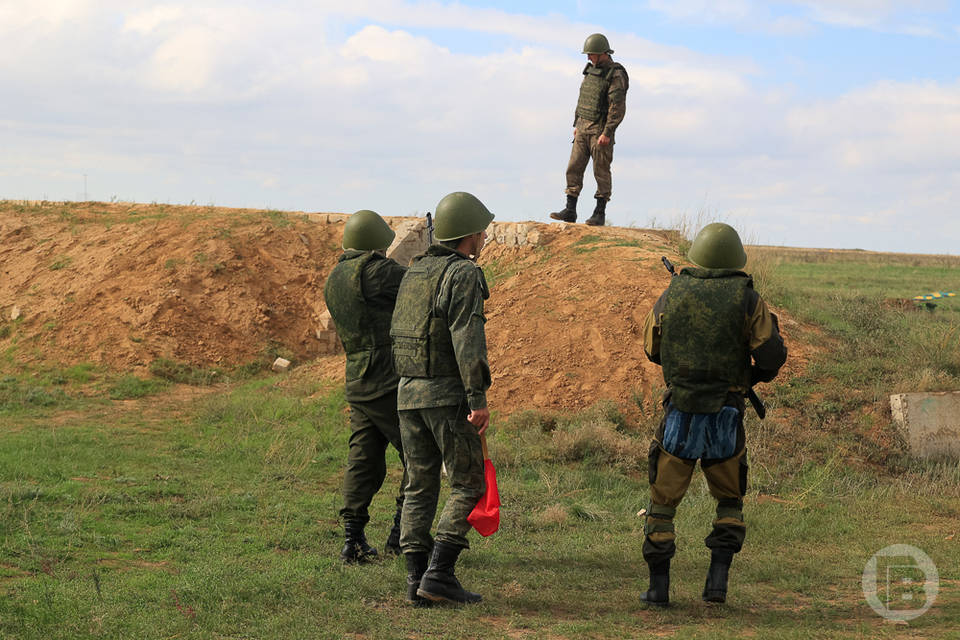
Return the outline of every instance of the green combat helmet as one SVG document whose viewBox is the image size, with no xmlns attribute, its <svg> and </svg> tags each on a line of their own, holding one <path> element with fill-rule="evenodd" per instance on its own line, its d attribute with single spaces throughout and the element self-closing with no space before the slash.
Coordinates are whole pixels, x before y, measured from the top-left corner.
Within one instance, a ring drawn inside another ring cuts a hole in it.
<svg viewBox="0 0 960 640">
<path fill-rule="evenodd" d="M 366 251 L 384 250 L 388 248 L 395 237 L 395 233 L 378 213 L 368 210 L 360 210 L 350 216 L 344 226 L 342 245 L 344 249 L 352 249 Z"/>
<path fill-rule="evenodd" d="M 584 44 L 582 53 L 587 54 L 611 54 L 614 52 L 610 47 L 608 40 L 603 34 L 596 33 L 587 37 Z"/>
<path fill-rule="evenodd" d="M 736 230 L 728 224 L 722 223 L 711 223 L 704 227 L 697 235 L 688 253 L 688 258 L 699 267 L 710 269 L 741 269 L 745 266 L 747 259 L 741 240 Z"/>
<path fill-rule="evenodd" d="M 440 241 L 451 241 L 484 231 L 495 217 L 477 197 L 465 192 L 453 192 L 444 197 L 438 204 L 435 210 L 434 224 L 435 238 Z"/>
</svg>

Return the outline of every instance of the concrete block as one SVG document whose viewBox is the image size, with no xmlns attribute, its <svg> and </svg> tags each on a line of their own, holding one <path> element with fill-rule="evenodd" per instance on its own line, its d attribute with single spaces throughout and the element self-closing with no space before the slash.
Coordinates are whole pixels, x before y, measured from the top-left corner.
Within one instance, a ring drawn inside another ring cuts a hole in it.
<svg viewBox="0 0 960 640">
<path fill-rule="evenodd" d="M 403 221 L 395 230 L 396 236 L 392 244 L 387 250 L 386 255 L 402 265 L 408 265 L 414 256 L 421 254 L 429 247 L 429 241 L 425 218 L 421 219 Z"/>
<path fill-rule="evenodd" d="M 332 319 L 332 317 L 329 311 L 324 311 L 319 317 L 320 327 L 325 331 L 335 331 L 335 325 Z"/>
<path fill-rule="evenodd" d="M 900 428 L 914 455 L 926 459 L 960 459 L 960 392 L 932 392 L 930 393 L 909 393 L 892 395 L 890 399 L 892 417 L 895 424 Z"/>
<path fill-rule="evenodd" d="M 328 330 L 318 329 L 316 332 L 316 337 L 318 341 L 318 350 L 320 354 L 330 355 L 342 352 L 342 345 L 335 330 Z"/>
<path fill-rule="evenodd" d="M 279 357 L 272 363 L 271 369 L 276 372 L 284 372 L 288 370 L 290 366 L 290 361 L 280 357 Z"/>
</svg>

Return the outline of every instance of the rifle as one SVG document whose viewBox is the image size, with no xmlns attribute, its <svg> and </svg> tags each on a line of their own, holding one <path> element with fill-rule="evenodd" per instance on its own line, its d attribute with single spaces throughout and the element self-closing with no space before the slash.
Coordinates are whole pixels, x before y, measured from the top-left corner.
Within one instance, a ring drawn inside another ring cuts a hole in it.
<svg viewBox="0 0 960 640">
<path fill-rule="evenodd" d="M 760 419 L 763 420 L 766 414 L 766 409 L 764 404 L 752 387 L 749 387 L 746 395 L 757 414 Z M 666 256 L 662 256 L 661 259 L 665 267 L 673 278 L 677 275 L 674 265 L 671 262 Z"/>
<path fill-rule="evenodd" d="M 431 212 L 427 212 L 426 217 L 426 226 L 428 234 L 428 245 L 433 244 L 434 227 Z"/>
</svg>

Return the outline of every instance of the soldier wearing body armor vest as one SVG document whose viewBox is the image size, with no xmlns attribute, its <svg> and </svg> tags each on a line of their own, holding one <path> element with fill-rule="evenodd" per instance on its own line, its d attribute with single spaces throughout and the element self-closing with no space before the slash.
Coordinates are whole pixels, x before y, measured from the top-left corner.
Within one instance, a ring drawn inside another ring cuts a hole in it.
<svg viewBox="0 0 960 640">
<path fill-rule="evenodd" d="M 388 442 L 395 447 L 404 461 L 397 409 L 397 387 L 399 379 L 394 369 L 391 351 L 390 324 L 400 283 L 407 269 L 383 255 L 396 235 L 381 217 L 373 211 L 361 210 L 350 216 L 345 224 L 342 243 L 344 251 L 325 284 L 325 300 L 346 353 L 345 396 L 350 406 L 350 433 L 348 458 L 343 485 L 344 505 L 340 512 L 345 528 L 345 543 L 339 557 L 347 563 L 363 563 L 377 556 L 377 551 L 367 543 L 364 530 L 369 518 L 368 509 L 373 497 L 382 486 L 386 473 L 385 453 Z M 400 519 L 403 497 L 403 482 L 397 497 L 394 521 L 384 549 L 399 555 Z"/>
<path fill-rule="evenodd" d="M 401 434 L 407 462 L 408 479 L 402 513 L 400 542 L 407 565 L 407 601 L 417 606 L 439 601 L 477 603 L 482 597 L 463 588 L 453 572 L 461 550 L 470 547 L 466 536 L 471 527 L 466 519 L 484 491 L 483 460 L 480 437 L 489 423 L 486 394 L 491 382 L 484 328 L 484 301 L 490 296 L 482 271 L 474 261 L 485 243 L 487 227 L 494 217 L 476 197 L 462 191 L 446 195 L 435 209 L 435 243 L 414 260 L 401 285 L 391 327 L 395 365 L 400 378 L 398 402 Z M 437 524 L 435 542 L 430 533 L 440 494 L 442 465 L 450 479 L 450 493 Z"/>
<path fill-rule="evenodd" d="M 589 60 L 584 70 L 579 97 L 575 111 L 573 145 L 566 173 L 566 206 L 561 210 L 550 214 L 551 218 L 567 222 L 575 222 L 577 218 L 576 205 L 583 186 L 583 177 L 588 162 L 592 159 L 597 188 L 595 195 L 596 204 L 592 215 L 585 224 L 600 226 L 605 225 L 605 209 L 612 192 L 611 163 L 612 163 L 615 132 L 625 115 L 625 99 L 629 84 L 628 74 L 622 65 L 613 61 L 610 56 L 613 52 L 606 37 L 601 34 L 592 34 L 586 39 L 583 49 Z"/>
<path fill-rule="evenodd" d="M 746 395 L 755 383 L 772 381 L 787 358 L 787 351 L 779 332 L 777 319 L 754 289 L 751 277 L 741 271 L 747 259 L 738 234 L 730 225 L 715 223 L 707 225 L 697 236 L 687 257 L 697 266 L 680 270 L 647 316 L 644 329 L 644 349 L 651 361 L 662 366 L 667 389 L 663 402 L 664 415 L 649 453 L 650 502 L 646 515 L 643 554 L 650 571 L 650 587 L 640 598 L 653 605 L 666 606 L 669 601 L 669 566 L 675 551 L 674 515 L 690 483 L 698 459 L 717 507 L 712 531 L 704 540 L 712 554 L 702 598 L 705 602 L 725 603 L 729 570 L 734 554 L 740 551 L 746 533 L 742 510 L 747 484 L 747 461 L 743 423 Z"/>
</svg>

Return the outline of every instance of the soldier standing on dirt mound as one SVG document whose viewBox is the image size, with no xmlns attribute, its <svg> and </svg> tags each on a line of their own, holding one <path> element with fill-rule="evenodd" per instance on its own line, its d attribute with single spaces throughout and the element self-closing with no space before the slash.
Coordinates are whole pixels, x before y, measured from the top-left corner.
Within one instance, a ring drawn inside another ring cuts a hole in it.
<svg viewBox="0 0 960 640">
<path fill-rule="evenodd" d="M 585 223 L 589 225 L 601 226 L 605 224 L 605 207 L 612 194 L 612 181 L 610 168 L 613 158 L 614 132 L 625 116 L 625 99 L 629 84 L 628 74 L 622 65 L 613 61 L 609 54 L 613 53 L 605 36 L 599 33 L 590 35 L 586 40 L 583 49 L 589 60 L 583 71 L 583 79 L 575 112 L 573 145 L 566 173 L 566 205 L 561 211 L 550 213 L 551 218 L 567 222 L 575 222 L 577 218 L 576 208 L 577 200 L 583 186 L 583 177 L 588 162 L 592 157 L 597 189 L 595 196 L 596 205 L 592 215 Z"/>
<path fill-rule="evenodd" d="M 362 563 L 377 556 L 377 551 L 367 543 L 363 529 L 369 520 L 368 507 L 383 483 L 386 473 L 385 453 L 387 444 L 392 444 L 403 457 L 397 410 L 397 387 L 399 379 L 394 369 L 391 352 L 390 324 L 400 283 L 407 269 L 383 254 L 396 236 L 385 221 L 374 211 L 362 210 L 351 215 L 345 224 L 342 243 L 344 251 L 325 284 L 325 299 L 346 354 L 345 396 L 350 406 L 351 435 L 343 487 L 344 505 L 340 512 L 345 528 L 345 543 L 340 556 L 346 563 Z M 399 555 L 400 521 L 406 472 L 397 497 L 394 522 L 384 549 Z"/>
<path fill-rule="evenodd" d="M 457 191 L 442 198 L 435 211 L 436 243 L 415 259 L 401 285 L 391 327 L 395 365 L 400 378 L 398 403 L 401 431 L 409 478 L 405 491 L 400 540 L 407 567 L 407 601 L 417 606 L 433 601 L 476 603 L 482 596 L 464 590 L 453 572 L 460 551 L 469 547 L 466 535 L 472 526 L 466 520 L 484 490 L 483 460 L 480 437 L 490 421 L 485 394 L 491 383 L 485 336 L 484 300 L 490 296 L 482 271 L 475 261 L 486 240 L 486 229 L 495 216 L 473 195 Z M 430 534 L 439 499 L 442 464 L 450 478 L 451 492 L 438 521 L 435 543 Z"/>
<path fill-rule="evenodd" d="M 740 550 L 746 533 L 742 511 L 747 479 L 747 464 L 744 427 L 745 396 L 755 383 L 772 381 L 787 358 L 787 351 L 779 332 L 777 319 L 754 289 L 751 277 L 741 271 L 747 260 L 738 232 L 724 223 L 710 223 L 698 234 L 687 256 L 697 267 L 682 269 L 645 319 L 644 346 L 648 359 L 662 366 L 667 389 L 663 402 L 665 413 L 649 453 L 650 504 L 646 516 L 643 553 L 650 570 L 650 588 L 640 598 L 653 605 L 666 606 L 669 601 L 669 564 L 676 550 L 673 517 L 690 483 L 698 458 L 710 491 L 717 503 L 713 530 L 704 541 L 712 554 L 702 598 L 708 602 L 725 602 L 729 570 L 733 555 Z"/>
</svg>

